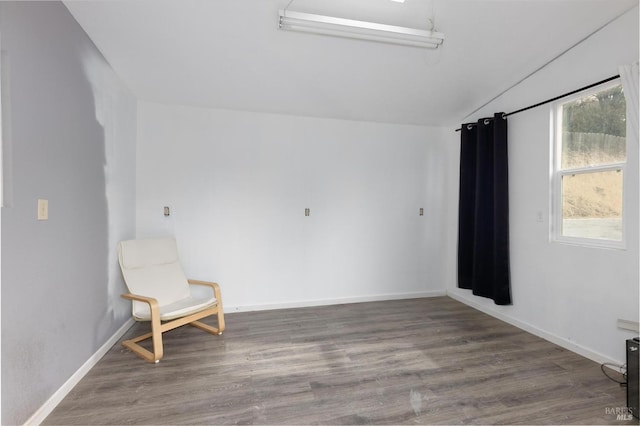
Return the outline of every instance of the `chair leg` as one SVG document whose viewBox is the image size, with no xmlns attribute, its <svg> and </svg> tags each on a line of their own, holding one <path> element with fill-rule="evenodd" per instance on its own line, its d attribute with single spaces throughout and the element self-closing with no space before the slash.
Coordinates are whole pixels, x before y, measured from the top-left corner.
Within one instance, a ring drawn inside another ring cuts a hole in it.
<svg viewBox="0 0 640 426">
<path fill-rule="evenodd" d="M 221 306 L 219 306 L 216 313 L 217 316 L 218 326 L 217 328 L 204 323 L 198 320 L 196 320 L 189 322 L 189 326 L 190 325 L 214 335 L 222 335 L 225 328 L 224 315 Z"/>
<path fill-rule="evenodd" d="M 157 363 L 163 356 L 163 350 L 162 333 L 187 324 L 195 327 L 212 334 L 217 335 L 221 335 L 225 327 L 224 316 L 221 306 L 216 309 L 215 307 L 209 309 L 189 316 L 179 318 L 169 322 L 162 324 L 159 314 L 159 309 L 151 309 L 151 332 L 129 340 L 124 341 L 122 345 L 147 361 Z M 210 326 L 198 320 L 216 314 L 217 314 L 218 324 L 218 328 Z M 142 347 L 137 343 L 150 338 L 152 338 L 153 352 Z"/>
<path fill-rule="evenodd" d="M 158 363 L 163 356 L 163 349 L 161 323 L 158 317 L 156 320 L 151 321 L 152 332 L 145 334 L 129 340 L 123 341 L 122 345 L 130 350 L 142 358 L 149 362 Z M 153 352 L 149 351 L 137 343 L 148 339 L 152 337 Z"/>
<path fill-rule="evenodd" d="M 218 335 L 222 335 L 224 330 L 225 330 L 225 323 L 223 309 L 221 303 L 219 303 L 218 306 L 217 318 L 218 326 Z"/>
<path fill-rule="evenodd" d="M 121 344 L 139 356 L 148 361 L 156 363 L 163 357 L 163 351 L 162 334 L 163 330 L 160 318 L 160 311 L 158 303 L 156 299 L 128 293 L 120 295 L 125 299 L 147 303 L 149 306 L 151 317 L 151 332 L 130 340 L 125 341 Z M 139 345 L 138 342 L 148 339 L 152 337 L 153 353 Z"/>
<path fill-rule="evenodd" d="M 157 363 L 163 356 L 163 349 L 162 334 L 161 323 L 159 315 L 152 318 L 151 324 L 152 328 L 152 336 L 154 355 L 154 362 Z"/>
<path fill-rule="evenodd" d="M 218 335 L 220 334 L 219 329 L 197 320 L 191 322 L 188 324 L 194 327 L 207 332 L 211 334 Z"/>
</svg>

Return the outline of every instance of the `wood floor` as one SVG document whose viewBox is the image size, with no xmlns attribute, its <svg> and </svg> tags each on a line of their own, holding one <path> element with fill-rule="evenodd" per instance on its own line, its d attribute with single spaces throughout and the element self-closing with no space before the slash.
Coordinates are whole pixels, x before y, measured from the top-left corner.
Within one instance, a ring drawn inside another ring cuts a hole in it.
<svg viewBox="0 0 640 426">
<path fill-rule="evenodd" d="M 45 424 L 638 424 L 616 419 L 615 409 L 626 406 L 626 390 L 602 375 L 598 364 L 445 297 L 268 311 L 226 314 L 227 328 L 223 336 L 212 336 L 188 325 L 165 334 L 165 355 L 159 364 L 149 364 L 116 344 L 45 420 Z M 125 337 L 138 334 L 149 325 L 137 323 Z"/>
</svg>

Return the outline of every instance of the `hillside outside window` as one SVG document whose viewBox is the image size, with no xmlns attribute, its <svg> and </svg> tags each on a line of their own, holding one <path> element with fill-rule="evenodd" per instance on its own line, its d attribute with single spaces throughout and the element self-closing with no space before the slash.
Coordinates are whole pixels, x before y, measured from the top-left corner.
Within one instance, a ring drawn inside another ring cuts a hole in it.
<svg viewBox="0 0 640 426">
<path fill-rule="evenodd" d="M 554 122 L 553 189 L 552 236 L 555 241 L 615 248 L 625 248 L 624 184 L 627 153 L 626 138 L 626 103 L 621 83 L 619 81 L 596 87 L 554 104 Z"/>
</svg>

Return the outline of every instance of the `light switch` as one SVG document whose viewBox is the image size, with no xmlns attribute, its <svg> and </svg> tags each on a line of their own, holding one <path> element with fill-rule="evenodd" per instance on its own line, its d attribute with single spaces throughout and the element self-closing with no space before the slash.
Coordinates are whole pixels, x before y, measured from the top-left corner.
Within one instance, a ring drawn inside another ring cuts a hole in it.
<svg viewBox="0 0 640 426">
<path fill-rule="evenodd" d="M 44 199 L 38 199 L 38 203 L 37 218 L 39 220 L 48 220 L 48 200 Z"/>
</svg>

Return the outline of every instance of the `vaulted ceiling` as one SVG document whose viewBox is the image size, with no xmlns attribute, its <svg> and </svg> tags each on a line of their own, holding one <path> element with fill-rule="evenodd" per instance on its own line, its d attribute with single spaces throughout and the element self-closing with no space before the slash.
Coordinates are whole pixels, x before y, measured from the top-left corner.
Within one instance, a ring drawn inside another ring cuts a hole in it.
<svg viewBox="0 0 640 426">
<path fill-rule="evenodd" d="M 407 0 L 403 3 L 381 0 L 68 0 L 65 4 L 121 78 L 139 99 L 172 104 L 345 119 L 427 125 L 449 125 L 460 121 L 473 111 L 626 11 L 638 5 L 638 0 Z M 278 10 L 287 7 L 291 10 L 425 29 L 429 29 L 429 19 L 433 19 L 436 30 L 446 35 L 442 48 L 431 50 L 278 30 Z"/>
</svg>

